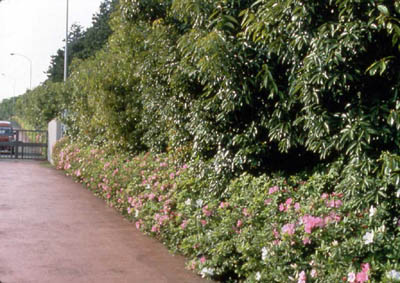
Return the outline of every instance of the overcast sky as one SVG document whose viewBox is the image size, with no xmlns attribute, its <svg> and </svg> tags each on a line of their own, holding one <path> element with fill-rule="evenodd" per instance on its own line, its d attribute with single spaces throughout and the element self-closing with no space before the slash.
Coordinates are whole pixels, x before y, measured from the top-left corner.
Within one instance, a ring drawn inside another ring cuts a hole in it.
<svg viewBox="0 0 400 283">
<path fill-rule="evenodd" d="M 29 66 L 29 61 L 21 56 L 11 56 L 10 53 L 21 54 L 31 59 L 32 63 L 32 87 L 38 86 L 45 81 L 47 77 L 45 73 L 50 65 L 51 56 L 56 54 L 56 51 L 64 46 L 65 33 L 66 27 L 66 6 L 67 0 L 3 0 L 0 4 L 0 101 L 4 98 L 22 94 L 29 88 L 30 77 Z M 69 0 L 69 27 L 74 23 L 78 23 L 86 28 L 91 25 L 92 15 L 97 12 L 102 0 Z"/>
</svg>

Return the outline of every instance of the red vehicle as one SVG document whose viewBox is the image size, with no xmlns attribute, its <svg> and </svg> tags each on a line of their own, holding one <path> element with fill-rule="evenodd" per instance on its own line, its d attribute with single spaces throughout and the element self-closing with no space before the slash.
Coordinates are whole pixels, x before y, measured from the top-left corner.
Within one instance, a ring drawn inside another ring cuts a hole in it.
<svg viewBox="0 0 400 283">
<path fill-rule="evenodd" d="M 11 122 L 7 121 L 0 121 L 0 149 L 1 151 L 5 150 L 13 153 L 14 151 L 14 147 L 9 144 L 7 144 L 14 141 L 14 131 Z"/>
</svg>

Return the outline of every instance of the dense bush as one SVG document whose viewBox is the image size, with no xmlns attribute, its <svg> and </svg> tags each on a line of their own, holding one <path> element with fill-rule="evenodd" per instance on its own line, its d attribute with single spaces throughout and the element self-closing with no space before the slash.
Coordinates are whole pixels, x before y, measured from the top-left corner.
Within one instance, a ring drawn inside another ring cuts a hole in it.
<svg viewBox="0 0 400 283">
<path fill-rule="evenodd" d="M 384 189 L 398 180 L 392 173 L 398 169 L 400 163 L 384 155 L 378 165 L 386 169 L 376 180 L 382 187 L 369 195 L 350 191 L 339 185 L 344 178 L 336 165 L 327 170 L 322 168 L 311 174 L 296 175 L 288 177 L 281 175 L 253 177 L 246 173 L 233 180 L 218 194 L 209 186 L 217 176 L 211 173 L 200 178 L 195 164 L 179 164 L 173 155 L 145 153 L 134 157 L 127 155 L 109 155 L 100 148 L 78 144 L 70 144 L 65 140 L 55 150 L 57 168 L 64 170 L 134 222 L 137 228 L 158 238 L 173 250 L 182 253 L 189 258 L 188 267 L 195 269 L 201 274 L 225 282 L 245 281 L 278 282 L 344 282 L 400 282 L 400 189 Z M 383 160 L 392 164 L 391 168 Z M 380 202 L 374 200 L 382 197 Z"/>
<path fill-rule="evenodd" d="M 400 139 L 400 104 L 398 93 L 400 78 L 400 5 L 397 1 L 347 0 L 325 1 L 283 0 L 238 1 L 170 0 L 121 0 L 110 24 L 113 32 L 104 48 L 87 60 L 76 61 L 68 85 L 68 100 L 65 118 L 72 144 L 60 147 L 58 166 L 79 180 L 135 222 L 138 228 L 159 238 L 171 248 L 188 256 L 192 266 L 202 273 L 224 281 L 264 281 L 367 282 L 367 277 L 376 282 L 396 281 L 400 275 L 399 229 Z M 51 107 L 40 112 L 39 102 L 52 99 L 45 91 L 53 86 L 44 86 L 26 95 L 27 110 L 17 105 L 18 111 L 38 125 L 53 113 Z"/>
</svg>

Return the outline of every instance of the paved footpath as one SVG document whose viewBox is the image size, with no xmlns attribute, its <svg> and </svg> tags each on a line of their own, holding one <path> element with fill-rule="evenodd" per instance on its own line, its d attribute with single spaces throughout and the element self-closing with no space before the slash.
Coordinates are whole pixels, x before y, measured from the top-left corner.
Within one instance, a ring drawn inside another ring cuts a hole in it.
<svg viewBox="0 0 400 283">
<path fill-rule="evenodd" d="M 133 224 L 123 219 L 114 209 L 107 207 L 104 201 L 97 198 L 90 192 L 44 162 L 0 160 L 0 283 L 22 283 L 29 282 L 48 283 L 77 282 L 88 283 L 92 282 L 101 283 L 138 282 L 142 283 L 175 282 L 207 282 L 190 271 L 185 270 L 183 257 L 171 255 L 161 243 L 154 239 L 145 236 L 135 228 Z"/>
</svg>

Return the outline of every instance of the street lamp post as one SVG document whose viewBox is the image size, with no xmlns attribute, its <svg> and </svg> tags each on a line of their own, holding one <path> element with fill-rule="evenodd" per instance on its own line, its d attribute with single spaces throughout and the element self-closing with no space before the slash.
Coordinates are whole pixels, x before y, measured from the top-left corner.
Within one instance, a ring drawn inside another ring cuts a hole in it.
<svg viewBox="0 0 400 283">
<path fill-rule="evenodd" d="M 64 63 L 64 83 L 67 79 L 67 72 L 68 54 L 68 26 L 69 8 L 69 0 L 67 0 L 66 5 L 66 33 L 65 46 Z"/>
<path fill-rule="evenodd" d="M 30 88 L 28 89 L 32 90 L 32 60 L 28 57 L 22 54 L 16 53 L 10 53 L 11 56 L 20 56 L 26 59 L 26 61 L 27 59 L 30 65 Z"/>
</svg>

